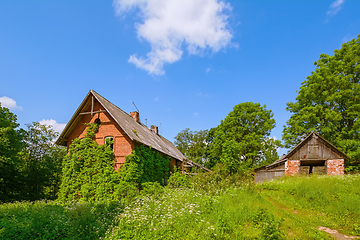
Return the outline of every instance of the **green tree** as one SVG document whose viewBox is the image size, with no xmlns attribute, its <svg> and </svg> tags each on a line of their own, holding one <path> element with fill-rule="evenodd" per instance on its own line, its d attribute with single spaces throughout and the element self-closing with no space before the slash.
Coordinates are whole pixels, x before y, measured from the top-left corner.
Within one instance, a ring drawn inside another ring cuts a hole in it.
<svg viewBox="0 0 360 240">
<path fill-rule="evenodd" d="M 23 180 L 21 175 L 19 171 L 19 165 L 20 163 L 17 157 L 18 152 L 23 148 L 22 140 L 24 131 L 21 129 L 17 129 L 19 126 L 16 115 L 12 113 L 6 107 L 2 107 L 0 102 L 0 201 L 7 201 L 15 199 L 19 201 L 20 194 L 22 190 L 22 184 Z"/>
<path fill-rule="evenodd" d="M 42 125 L 36 122 L 27 125 L 27 130 L 24 135 L 24 142 L 25 146 L 19 154 L 19 158 L 21 162 L 21 172 L 25 181 L 24 184 L 25 189 L 23 193 L 23 199 L 34 200 L 45 198 L 50 199 L 55 199 L 60 185 L 60 180 L 62 168 L 62 161 L 66 154 L 66 148 L 60 146 L 54 145 L 54 141 L 59 134 L 53 130 L 51 126 Z"/>
<path fill-rule="evenodd" d="M 175 138 L 175 142 L 174 143 L 177 148 L 184 154 L 184 156 L 193 161 L 202 165 L 204 165 L 205 164 L 207 143 L 206 141 L 208 133 L 208 130 L 192 131 L 191 132 L 189 128 L 185 128 L 187 129 L 180 131 Z"/>
<path fill-rule="evenodd" d="M 302 84 L 296 98 L 296 102 L 289 102 L 286 109 L 293 114 L 284 126 L 283 137 L 287 148 L 291 148 L 301 141 L 302 137 L 313 131 L 319 132 L 324 137 L 330 141 L 350 156 L 351 160 L 345 164 L 349 165 L 357 165 L 356 161 L 360 159 L 360 86 L 359 82 L 360 78 L 360 34 L 357 38 L 343 44 L 341 49 L 334 51 L 334 55 L 321 54 L 319 60 L 314 63 L 316 67 Z"/>
<path fill-rule="evenodd" d="M 240 169 L 244 169 L 261 165 L 266 163 L 275 161 L 278 157 L 276 151 L 276 147 L 281 145 L 280 141 L 278 140 L 269 139 L 270 132 L 275 126 L 275 122 L 272 111 L 266 109 L 266 105 L 261 106 L 259 103 L 246 102 L 236 105 L 224 120 L 217 127 L 210 130 L 208 136 L 209 147 L 208 150 L 208 166 L 211 167 L 220 162 L 225 163 L 230 172 L 235 172 Z"/>
</svg>

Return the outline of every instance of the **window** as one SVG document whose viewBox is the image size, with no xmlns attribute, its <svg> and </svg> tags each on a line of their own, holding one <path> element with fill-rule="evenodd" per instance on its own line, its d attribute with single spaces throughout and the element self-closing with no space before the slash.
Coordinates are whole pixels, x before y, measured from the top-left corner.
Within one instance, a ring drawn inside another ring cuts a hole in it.
<svg viewBox="0 0 360 240">
<path fill-rule="evenodd" d="M 101 124 L 101 120 L 98 118 L 96 118 L 94 122 L 95 124 L 100 125 Z"/>
<path fill-rule="evenodd" d="M 105 144 L 111 145 L 110 146 L 113 151 L 114 149 L 114 137 L 112 136 L 108 136 L 106 137 L 105 138 Z"/>
</svg>

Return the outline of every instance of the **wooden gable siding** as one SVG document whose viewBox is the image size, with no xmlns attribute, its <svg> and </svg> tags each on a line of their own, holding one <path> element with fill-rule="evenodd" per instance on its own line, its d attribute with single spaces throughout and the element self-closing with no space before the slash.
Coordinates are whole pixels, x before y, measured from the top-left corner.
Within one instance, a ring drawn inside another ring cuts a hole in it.
<svg viewBox="0 0 360 240">
<path fill-rule="evenodd" d="M 92 116 L 89 114 L 83 115 L 79 121 L 76 124 L 72 132 L 69 137 L 69 141 L 67 143 L 68 149 L 72 141 L 76 138 L 82 138 L 85 136 L 87 127 L 84 123 L 93 123 L 98 118 L 100 119 L 101 123 L 98 131 L 95 135 L 96 142 L 100 145 L 104 144 L 105 140 L 105 137 L 111 136 L 114 137 L 114 141 L 115 169 L 119 169 L 121 165 L 125 163 L 125 156 L 130 155 L 135 146 L 135 144 L 118 125 L 110 115 L 106 112 L 96 113 Z M 98 101 L 94 100 L 94 107 L 93 111 L 97 111 L 104 110 Z M 91 107 L 89 103 L 89 106 L 86 110 L 81 112 L 91 112 Z"/>
<path fill-rule="evenodd" d="M 340 155 L 335 152 L 330 148 L 326 146 L 324 142 L 319 138 L 314 135 L 312 135 L 314 136 L 296 151 L 287 159 L 292 160 L 321 160 L 334 159 L 338 159 L 342 158 Z"/>
</svg>

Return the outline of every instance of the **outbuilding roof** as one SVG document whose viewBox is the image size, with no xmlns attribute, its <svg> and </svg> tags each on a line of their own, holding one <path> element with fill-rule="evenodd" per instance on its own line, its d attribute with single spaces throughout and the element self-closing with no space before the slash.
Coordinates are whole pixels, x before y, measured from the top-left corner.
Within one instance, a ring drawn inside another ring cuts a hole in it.
<svg viewBox="0 0 360 240">
<path fill-rule="evenodd" d="M 290 158 L 303 146 L 314 137 L 318 139 L 323 142 L 326 146 L 339 155 L 345 159 L 349 159 L 349 157 L 343 152 L 323 137 L 318 133 L 314 132 L 312 132 L 307 136 L 306 136 L 304 140 L 303 140 L 290 151 L 285 155 L 285 154 L 279 159 L 275 161 L 275 162 L 262 167 L 256 168 L 253 170 L 258 171 L 267 169 L 271 169 L 275 167 L 283 164 Z"/>
<path fill-rule="evenodd" d="M 122 128 L 131 140 L 138 142 L 150 147 L 154 148 L 160 152 L 179 160 L 184 161 L 185 157 L 171 142 L 162 136 L 156 133 L 151 130 L 146 126 L 140 122 L 135 121 L 135 119 L 118 107 L 113 104 L 109 101 L 93 90 L 90 90 L 89 92 L 68 123 L 60 135 L 55 144 L 66 146 L 67 140 L 75 127 L 77 122 L 84 116 L 79 113 L 86 111 L 86 107 L 92 96 L 97 100 L 106 111 L 114 120 L 120 128 Z"/>
<path fill-rule="evenodd" d="M 323 137 L 318 133 L 314 132 L 311 132 L 306 138 L 297 145 L 289 152 L 288 152 L 284 158 L 289 158 L 298 150 L 309 141 L 312 137 L 319 138 L 325 145 L 336 153 L 340 156 L 341 156 L 345 159 L 349 159 L 349 156 L 348 156 L 343 152 L 335 146 L 330 142 Z"/>
</svg>

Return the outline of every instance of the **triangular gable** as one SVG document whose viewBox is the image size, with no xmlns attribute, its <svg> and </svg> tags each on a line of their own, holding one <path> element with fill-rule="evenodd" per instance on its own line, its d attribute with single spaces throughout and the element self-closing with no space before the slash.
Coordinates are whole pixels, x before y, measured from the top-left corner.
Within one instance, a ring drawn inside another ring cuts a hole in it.
<svg viewBox="0 0 360 240">
<path fill-rule="evenodd" d="M 324 145 L 330 149 L 336 154 L 340 156 L 341 158 L 345 159 L 349 159 L 349 157 L 339 149 L 330 142 L 324 138 L 319 134 L 314 132 L 311 132 L 306 138 L 293 148 L 290 152 L 285 155 L 284 155 L 273 163 L 268 165 L 253 169 L 256 171 L 262 170 L 269 169 L 273 168 L 285 163 L 289 159 L 307 143 L 314 137 L 315 137 L 319 140 L 324 143 Z"/>
<path fill-rule="evenodd" d="M 69 136 L 75 127 L 76 123 L 80 121 L 81 117 L 80 113 L 89 107 L 90 98 L 94 97 L 106 111 L 123 130 L 132 141 L 136 141 L 153 148 L 165 154 L 181 161 L 185 159 L 184 155 L 169 141 L 161 136 L 152 131 L 144 125 L 135 121 L 131 116 L 91 89 L 77 110 L 63 130 L 55 144 L 62 145 L 66 145 L 66 141 Z"/>
<path fill-rule="evenodd" d="M 289 159 L 299 150 L 314 137 L 318 139 L 316 140 L 319 140 L 324 143 L 324 145 L 330 149 L 336 154 L 345 159 L 349 159 L 349 157 L 339 149 L 330 142 L 324 138 L 319 134 L 314 132 L 311 132 L 304 140 L 297 145 L 288 153 L 284 157 L 285 159 Z"/>
</svg>

